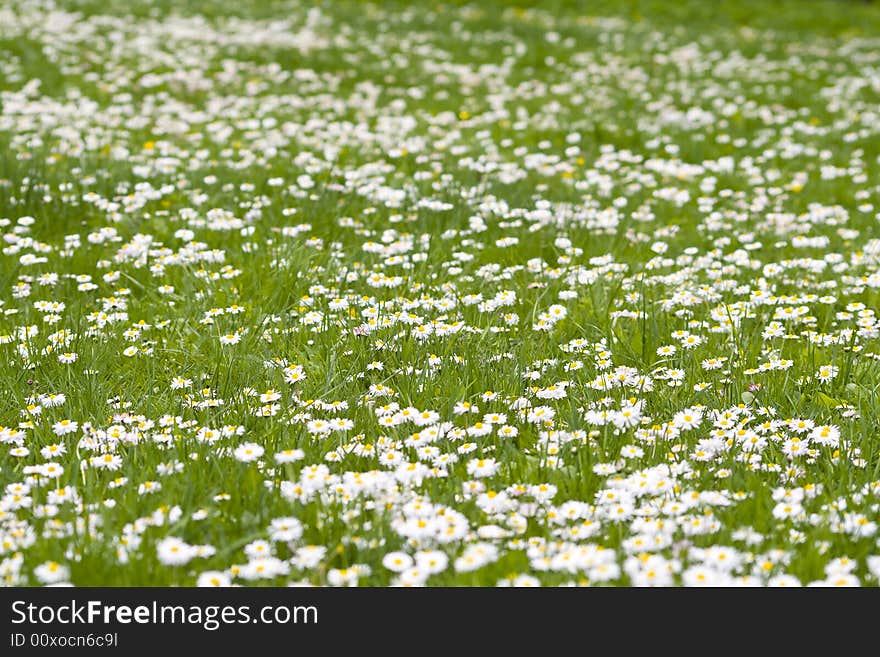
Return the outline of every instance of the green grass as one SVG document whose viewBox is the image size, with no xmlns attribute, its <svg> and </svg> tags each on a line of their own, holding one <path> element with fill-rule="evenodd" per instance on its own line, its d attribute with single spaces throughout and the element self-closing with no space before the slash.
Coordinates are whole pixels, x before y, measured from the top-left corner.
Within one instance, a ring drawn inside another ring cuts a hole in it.
<svg viewBox="0 0 880 657">
<path fill-rule="evenodd" d="M 880 5 L 838 1 L 411 3 L 322 2 L 313 10 L 296 2 L 58 2 L 56 11 L 18 0 L 0 10 L 0 409 L 0 576 L 11 586 L 66 581 L 79 585 L 194 585 L 210 578 L 241 584 L 479 585 L 534 584 L 877 584 L 878 422 L 878 100 Z M 398 551 L 423 566 L 400 573 L 385 565 Z M 336 419 L 348 428 L 323 434 L 308 423 Z M 429 574 L 423 565 L 435 550 L 450 561 Z M 291 519 L 292 535 L 273 534 L 272 520 Z M 507 416 L 483 435 L 484 414 Z M 285 381 L 287 366 L 300 365 L 304 379 Z M 249 443 L 264 453 L 251 461 L 238 450 Z M 425 427 L 409 419 L 424 412 L 437 413 Z M 277 461 L 286 450 L 303 450 L 300 460 Z M 70 434 L 55 428 L 64 419 L 79 424 Z M 306 545 L 324 548 L 313 560 L 303 555 Z"/>
</svg>

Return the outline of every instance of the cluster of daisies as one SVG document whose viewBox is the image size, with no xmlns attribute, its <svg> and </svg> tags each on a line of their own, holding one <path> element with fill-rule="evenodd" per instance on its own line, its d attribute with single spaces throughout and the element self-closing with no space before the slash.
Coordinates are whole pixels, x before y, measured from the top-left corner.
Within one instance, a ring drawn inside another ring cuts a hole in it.
<svg viewBox="0 0 880 657">
<path fill-rule="evenodd" d="M 880 578 L 880 448 L 876 391 L 880 370 L 880 112 L 880 38 L 753 29 L 672 29 L 634 18 L 578 16 L 484 6 L 387 8 L 382 3 L 313 7 L 295 2 L 269 17 L 247 3 L 210 17 L 54 0 L 10 0 L 0 11 L 0 434 L 0 583 L 8 585 L 396 585 L 875 586 Z"/>
</svg>

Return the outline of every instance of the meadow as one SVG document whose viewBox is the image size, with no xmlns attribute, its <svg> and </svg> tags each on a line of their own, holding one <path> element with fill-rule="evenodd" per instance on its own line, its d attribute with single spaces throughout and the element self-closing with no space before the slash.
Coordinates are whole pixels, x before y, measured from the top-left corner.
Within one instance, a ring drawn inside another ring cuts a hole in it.
<svg viewBox="0 0 880 657">
<path fill-rule="evenodd" d="M 7 0 L 0 9 L 0 581 L 7 585 L 212 586 L 248 585 L 411 586 L 877 586 L 880 575 L 880 415 L 880 4 L 789 0 L 464 3 L 106 0 Z"/>
</svg>

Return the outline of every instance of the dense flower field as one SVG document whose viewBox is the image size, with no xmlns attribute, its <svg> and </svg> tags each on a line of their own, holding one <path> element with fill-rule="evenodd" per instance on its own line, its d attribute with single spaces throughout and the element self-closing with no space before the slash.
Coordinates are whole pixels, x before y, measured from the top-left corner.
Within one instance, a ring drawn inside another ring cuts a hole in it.
<svg viewBox="0 0 880 657">
<path fill-rule="evenodd" d="M 878 577 L 880 322 L 880 8 L 845 4 L 849 25 L 822 19 L 842 4 L 816 1 L 812 27 L 804 24 L 801 2 L 730 3 L 754 11 L 754 23 L 668 20 L 603 4 L 592 13 L 559 6 L 520 10 L 489 2 L 459 6 L 377 3 L 191 3 L 187 11 L 164 2 L 11 0 L 0 7 L 0 573 L 4 584 L 147 585 L 877 585 Z"/>
</svg>

